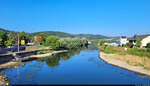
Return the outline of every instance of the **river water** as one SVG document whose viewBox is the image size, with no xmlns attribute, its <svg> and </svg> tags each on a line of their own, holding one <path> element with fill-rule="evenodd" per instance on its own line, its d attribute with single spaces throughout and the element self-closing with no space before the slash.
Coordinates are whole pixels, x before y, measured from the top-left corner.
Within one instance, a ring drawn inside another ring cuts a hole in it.
<svg viewBox="0 0 150 86">
<path fill-rule="evenodd" d="M 24 66 L 19 66 L 17 69 L 13 68 L 6 69 L 1 71 L 8 75 L 8 80 L 10 80 L 11 84 L 150 84 L 150 77 L 149 77 L 129 71 L 119 67 L 113 66 L 109 64 L 106 63 L 98 57 L 99 50 L 95 49 L 93 50 L 87 49 L 83 49 L 85 50 L 74 50 L 67 52 L 69 53 L 58 54 L 51 56 L 43 58 L 43 59 L 31 61 L 26 63 Z"/>
</svg>

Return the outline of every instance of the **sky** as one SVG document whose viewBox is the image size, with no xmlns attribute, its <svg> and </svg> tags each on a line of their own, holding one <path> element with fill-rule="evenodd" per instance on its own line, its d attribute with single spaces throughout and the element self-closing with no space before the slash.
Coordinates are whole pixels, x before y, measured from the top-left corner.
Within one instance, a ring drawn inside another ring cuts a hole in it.
<svg viewBox="0 0 150 86">
<path fill-rule="evenodd" d="M 108 36 L 121 36 L 123 35 L 128 36 L 132 36 L 135 34 L 139 35 L 144 34 L 150 34 L 150 0 L 0 0 L 0 28 L 3 28 L 8 30 L 19 31 L 31 32 L 48 31 L 59 31 L 76 34 L 84 33 L 85 34 L 98 34 Z"/>
</svg>

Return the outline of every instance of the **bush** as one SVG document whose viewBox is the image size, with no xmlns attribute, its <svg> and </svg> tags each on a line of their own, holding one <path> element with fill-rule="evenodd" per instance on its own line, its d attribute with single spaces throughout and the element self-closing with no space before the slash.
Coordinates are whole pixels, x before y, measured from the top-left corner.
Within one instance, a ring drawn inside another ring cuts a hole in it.
<svg viewBox="0 0 150 86">
<path fill-rule="evenodd" d="M 142 39 L 138 38 L 136 40 L 136 46 L 139 47 L 141 46 L 141 40 Z"/>
<path fill-rule="evenodd" d="M 150 52 L 150 48 L 147 48 L 147 52 Z"/>
<path fill-rule="evenodd" d="M 150 43 L 148 43 L 146 47 L 146 48 L 150 48 Z"/>
<path fill-rule="evenodd" d="M 77 49 L 78 48 L 86 46 L 84 47 L 86 47 L 88 43 L 86 39 L 72 38 L 74 39 L 68 38 L 63 38 L 65 39 L 60 39 L 59 42 L 60 43 L 59 48 L 68 49 Z"/>
<path fill-rule="evenodd" d="M 134 44 L 132 43 L 128 43 L 127 46 L 131 48 L 133 48 Z"/>
<path fill-rule="evenodd" d="M 45 46 L 49 46 L 53 48 L 51 49 L 57 50 L 59 47 L 59 37 L 57 36 L 48 36 L 46 39 L 45 43 L 44 44 Z"/>
<path fill-rule="evenodd" d="M 101 39 L 99 42 L 99 46 L 102 46 L 103 45 L 103 41 Z"/>
<path fill-rule="evenodd" d="M 12 44 L 12 40 L 7 40 L 6 42 L 5 40 L 5 45 L 6 47 L 11 46 L 12 46 L 13 42 Z"/>
</svg>

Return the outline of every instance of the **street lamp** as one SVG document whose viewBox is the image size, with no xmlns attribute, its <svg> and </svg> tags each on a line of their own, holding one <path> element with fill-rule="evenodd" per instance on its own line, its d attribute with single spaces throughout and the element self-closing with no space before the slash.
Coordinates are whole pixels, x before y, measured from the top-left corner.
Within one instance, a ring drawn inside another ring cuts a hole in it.
<svg viewBox="0 0 150 86">
<path fill-rule="evenodd" d="M 19 33 L 18 34 L 18 53 L 19 51 L 19 43 L 20 45 Z"/>
</svg>

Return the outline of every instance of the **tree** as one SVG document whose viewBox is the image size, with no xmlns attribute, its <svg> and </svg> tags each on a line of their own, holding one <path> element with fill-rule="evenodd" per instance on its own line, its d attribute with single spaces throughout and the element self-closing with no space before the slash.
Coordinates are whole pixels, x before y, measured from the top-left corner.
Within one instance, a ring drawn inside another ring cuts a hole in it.
<svg viewBox="0 0 150 86">
<path fill-rule="evenodd" d="M 148 52 L 150 52 L 150 43 L 148 43 L 146 47 Z"/>
<path fill-rule="evenodd" d="M 7 39 L 7 37 L 6 32 L 5 32 L 1 30 L 0 31 L 0 46 L 5 46 L 5 43 L 4 43 Z"/>
<path fill-rule="evenodd" d="M 46 39 L 45 44 L 46 46 L 50 46 L 51 48 L 55 50 L 59 48 L 59 37 L 57 36 L 48 36 Z"/>
<path fill-rule="evenodd" d="M 14 34 L 13 39 L 14 44 L 18 44 L 18 34 Z"/>
<path fill-rule="evenodd" d="M 146 47 L 146 48 L 150 48 L 150 43 L 148 43 Z"/>
<path fill-rule="evenodd" d="M 36 36 L 35 35 L 34 42 L 40 44 L 41 44 L 43 40 L 42 36 L 39 34 Z"/>
<path fill-rule="evenodd" d="M 139 47 L 141 46 L 141 40 L 142 39 L 138 38 L 136 40 L 136 46 Z"/>
<path fill-rule="evenodd" d="M 127 44 L 128 47 L 133 48 L 134 44 L 131 42 Z"/>
<path fill-rule="evenodd" d="M 101 39 L 99 42 L 99 46 L 102 46 L 103 45 L 103 41 Z"/>
<path fill-rule="evenodd" d="M 42 45 L 45 45 L 45 42 L 48 35 L 47 35 L 44 33 L 40 33 L 40 34 L 42 38 Z"/>
<path fill-rule="evenodd" d="M 7 40 L 6 42 L 5 40 L 5 45 L 6 47 L 11 46 L 12 46 L 13 43 L 12 40 Z"/>
<path fill-rule="evenodd" d="M 28 43 L 29 41 L 29 35 L 23 31 L 24 32 L 19 32 L 20 41 L 21 40 L 25 40 L 25 43 Z"/>
</svg>

